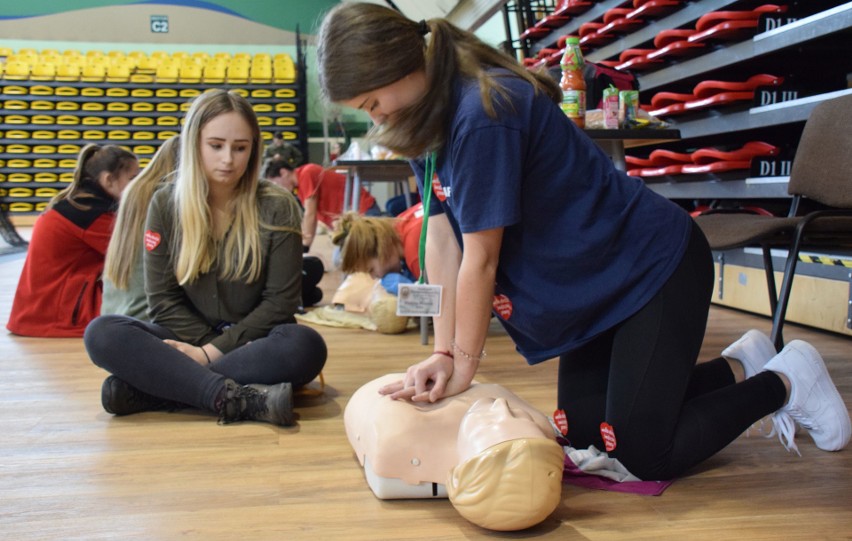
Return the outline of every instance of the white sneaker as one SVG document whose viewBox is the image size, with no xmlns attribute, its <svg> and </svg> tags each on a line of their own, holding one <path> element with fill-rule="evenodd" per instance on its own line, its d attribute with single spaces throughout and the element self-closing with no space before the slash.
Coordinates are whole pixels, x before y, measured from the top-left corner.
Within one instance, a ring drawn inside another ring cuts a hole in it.
<svg viewBox="0 0 852 541">
<path fill-rule="evenodd" d="M 751 377 L 762 371 L 765 364 L 778 353 L 777 352 L 770 338 L 760 331 L 753 329 L 745 333 L 742 337 L 722 351 L 722 356 L 739 361 L 743 365 L 746 379 Z"/>
<path fill-rule="evenodd" d="M 836 451 L 845 447 L 849 442 L 852 435 L 852 422 L 843 400 L 832 381 L 823 360 L 815 348 L 806 342 L 799 340 L 794 340 L 766 364 L 764 368 L 784 375 L 791 381 L 791 391 L 789 401 L 773 417 L 787 415 L 809 431 L 818 448 L 828 451 Z M 780 417 L 775 423 L 780 439 L 787 449 L 799 452 L 794 440 L 794 424 Z"/>
</svg>

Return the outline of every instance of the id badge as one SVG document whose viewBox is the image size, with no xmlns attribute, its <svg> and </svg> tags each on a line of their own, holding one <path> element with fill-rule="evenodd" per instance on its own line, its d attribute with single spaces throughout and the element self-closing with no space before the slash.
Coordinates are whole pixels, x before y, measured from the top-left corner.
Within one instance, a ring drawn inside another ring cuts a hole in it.
<svg viewBox="0 0 852 541">
<path fill-rule="evenodd" d="M 405 284 L 399 286 L 398 293 L 397 316 L 428 316 L 439 317 L 441 313 L 442 286 L 438 285 L 416 284 Z"/>
</svg>

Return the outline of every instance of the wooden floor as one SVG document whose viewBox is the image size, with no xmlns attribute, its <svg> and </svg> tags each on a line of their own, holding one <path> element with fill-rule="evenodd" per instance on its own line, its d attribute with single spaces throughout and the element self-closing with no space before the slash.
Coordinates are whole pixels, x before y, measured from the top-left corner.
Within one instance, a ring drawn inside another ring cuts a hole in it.
<svg viewBox="0 0 852 541">
<path fill-rule="evenodd" d="M 391 337 L 367 331 L 321 327 L 330 351 L 325 373 L 329 390 L 324 398 L 299 403 L 299 426 L 288 430 L 260 423 L 219 426 L 212 417 L 199 413 L 149 413 L 115 419 L 102 410 L 99 392 L 105 373 L 91 364 L 79 339 L 32 339 L 0 334 L 0 540 L 210 540 L 231 539 L 346 540 L 522 538 L 576 540 L 852 539 L 852 448 L 838 453 L 821 452 L 804 432 L 798 438 L 802 457 L 787 453 L 777 440 L 743 436 L 687 477 L 677 480 L 660 498 L 564 487 L 562 505 L 543 523 L 528 531 L 500 534 L 479 529 L 460 517 L 446 500 L 379 501 L 372 495 L 344 434 L 342 412 L 351 394 L 363 383 L 385 373 L 402 370 L 431 350 L 421 345 L 417 330 Z M 554 410 L 556 362 L 527 367 L 498 327 L 492 327 L 487 356 L 477 379 L 505 385 L 549 415 Z M 852 404 L 852 339 L 791 326 L 786 337 L 810 340 L 822 353 L 847 405 Z M 749 328 L 770 329 L 766 319 L 714 307 L 701 359 L 709 359 Z M 0 321 L 6 322 L 23 257 L 0 259 Z M 327 273 L 323 286 L 333 291 L 337 275 Z"/>
</svg>

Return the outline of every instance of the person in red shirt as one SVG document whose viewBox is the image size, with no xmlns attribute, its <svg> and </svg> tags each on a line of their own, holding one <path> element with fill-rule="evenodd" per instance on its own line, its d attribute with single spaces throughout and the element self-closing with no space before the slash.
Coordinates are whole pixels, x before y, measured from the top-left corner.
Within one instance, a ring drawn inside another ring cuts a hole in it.
<svg viewBox="0 0 852 541">
<path fill-rule="evenodd" d="M 347 213 L 338 221 L 332 237 L 333 244 L 340 248 L 341 269 L 344 273 L 365 272 L 381 280 L 382 286 L 390 293 L 397 294 L 398 283 L 412 283 L 420 277 L 419 248 L 424 213 L 422 202 L 412 206 L 395 218 L 361 216 L 356 213 Z"/>
<path fill-rule="evenodd" d="M 304 216 L 302 224 L 303 244 L 305 251 L 309 249 L 315 236 L 318 222 L 322 222 L 330 228 L 334 228 L 334 222 L 343 212 L 345 182 L 345 176 L 316 164 L 307 164 L 295 168 L 284 160 L 273 160 L 266 168 L 265 177 L 296 193 L 304 209 Z M 366 190 L 362 188 L 359 200 L 359 214 L 380 216 L 381 212 L 374 197 Z"/>
<path fill-rule="evenodd" d="M 112 233 L 117 206 L 122 192 L 139 171 L 138 161 L 134 154 L 118 146 L 90 144 L 81 150 L 72 183 L 52 199 L 47 210 L 35 221 L 28 253 L 16 291 L 7 327 L 13 334 L 41 337 L 81 337 L 88 323 L 99 315 L 102 295 L 102 274 L 106 252 Z"/>
</svg>

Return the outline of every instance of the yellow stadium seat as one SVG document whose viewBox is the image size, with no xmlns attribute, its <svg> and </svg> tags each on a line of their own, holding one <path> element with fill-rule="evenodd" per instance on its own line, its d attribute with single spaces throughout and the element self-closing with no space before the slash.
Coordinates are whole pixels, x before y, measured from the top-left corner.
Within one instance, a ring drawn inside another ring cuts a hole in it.
<svg viewBox="0 0 852 541">
<path fill-rule="evenodd" d="M 25 183 L 33 181 L 33 176 L 29 173 L 21 173 L 15 172 L 9 174 L 6 178 L 7 182 L 14 183 Z"/>
<path fill-rule="evenodd" d="M 126 97 L 130 95 L 129 89 L 118 87 L 111 87 L 106 90 L 106 96 L 111 97 Z"/>
<path fill-rule="evenodd" d="M 47 140 L 56 138 L 59 134 L 56 132 L 49 130 L 37 130 L 32 132 L 32 139 L 38 139 Z M 8 137 L 10 132 L 7 132 Z M 66 131 L 71 131 L 70 129 Z"/>
<path fill-rule="evenodd" d="M 22 115 L 7 115 L 5 118 L 5 123 L 10 124 L 29 124 L 30 122 L 29 117 Z"/>
<path fill-rule="evenodd" d="M 9 204 L 9 211 L 13 213 L 19 213 L 32 212 L 35 210 L 35 206 L 31 203 L 21 202 L 14 202 Z"/>
<path fill-rule="evenodd" d="M 13 139 L 30 139 L 30 133 L 26 131 L 22 130 L 10 130 L 5 133 L 6 138 Z"/>
<path fill-rule="evenodd" d="M 14 158 L 6 161 L 6 167 L 11 168 L 30 168 L 32 165 L 32 161 L 30 160 L 18 158 Z"/>
<path fill-rule="evenodd" d="M 122 116 L 112 116 L 107 119 L 107 124 L 111 126 L 125 126 L 130 124 L 129 118 Z"/>
<path fill-rule="evenodd" d="M 136 154 L 141 154 L 146 155 L 156 153 L 157 147 L 150 145 L 137 145 L 131 150 Z"/>
<path fill-rule="evenodd" d="M 140 168 L 144 168 L 145 167 L 150 163 L 151 159 L 149 158 L 139 158 L 138 161 Z"/>
<path fill-rule="evenodd" d="M 137 126 L 151 126 L 155 123 L 153 118 L 147 117 L 136 117 L 131 120 L 132 125 Z"/>
<path fill-rule="evenodd" d="M 81 135 L 80 131 L 76 130 L 67 129 L 63 129 L 56 133 L 56 137 L 60 139 L 80 139 Z"/>
<path fill-rule="evenodd" d="M 6 161 L 2 159 L 0 159 L 0 167 L 6 167 Z"/>
<path fill-rule="evenodd" d="M 275 112 L 296 112 L 296 105 L 292 103 L 287 102 L 283 102 L 275 105 Z"/>
<path fill-rule="evenodd" d="M 293 140 L 297 139 L 297 134 L 293 132 L 287 131 L 283 131 L 285 132 L 281 132 L 284 140 Z"/>
<path fill-rule="evenodd" d="M 250 82 L 253 84 L 268 84 L 272 82 L 272 68 L 270 64 L 266 63 L 252 63 L 250 70 Z"/>
<path fill-rule="evenodd" d="M 246 63 L 236 62 L 232 62 L 228 67 L 226 71 L 226 79 L 228 84 L 244 84 L 248 82 L 249 74 L 249 65 Z"/>
<path fill-rule="evenodd" d="M 52 87 L 45 85 L 35 85 L 30 87 L 29 92 L 30 95 L 45 96 L 49 96 L 54 94 L 54 91 Z"/>
<path fill-rule="evenodd" d="M 293 126 L 296 124 L 296 120 L 294 118 L 290 117 L 280 117 L 276 119 L 275 124 L 277 126 Z"/>
<path fill-rule="evenodd" d="M 194 88 L 184 88 L 179 91 L 179 97 L 184 98 L 193 98 L 201 94 L 201 90 Z"/>
<path fill-rule="evenodd" d="M 63 154 L 76 154 L 80 152 L 81 148 L 79 145 L 73 144 L 63 144 L 58 146 L 57 152 Z"/>
<path fill-rule="evenodd" d="M 74 173 L 72 172 L 64 172 L 59 174 L 59 181 L 65 183 L 69 183 L 73 181 L 74 179 Z"/>
<path fill-rule="evenodd" d="M 63 125 L 76 125 L 80 124 L 80 118 L 76 115 L 71 115 L 65 114 L 67 115 L 59 115 L 56 119 L 56 123 Z"/>
<path fill-rule="evenodd" d="M 138 62 L 136 68 L 136 73 L 154 75 L 157 69 L 163 62 L 161 58 L 149 56 L 137 58 Z"/>
<path fill-rule="evenodd" d="M 7 46 L 0 46 L 0 57 L 6 57 L 10 56 L 14 53 L 13 49 Z"/>
<path fill-rule="evenodd" d="M 31 146 L 24 144 L 11 144 L 6 147 L 6 152 L 12 154 L 26 154 L 31 152 Z"/>
<path fill-rule="evenodd" d="M 179 70 L 179 82 L 183 84 L 197 84 L 201 82 L 202 76 L 202 67 L 196 64 L 183 64 Z"/>
<path fill-rule="evenodd" d="M 245 61 L 246 63 L 250 63 L 251 59 L 251 54 L 244 52 L 238 52 L 233 54 L 232 59 L 232 60 L 237 61 Z"/>
<path fill-rule="evenodd" d="M 296 93 L 294 89 L 288 88 L 279 88 L 275 90 L 274 95 L 277 98 L 283 98 L 283 99 L 296 97 Z"/>
<path fill-rule="evenodd" d="M 54 102 L 43 100 L 36 100 L 30 103 L 30 109 L 35 110 L 53 110 L 55 106 Z"/>
<path fill-rule="evenodd" d="M 191 107 L 192 103 L 191 101 L 187 101 L 180 104 L 180 111 L 185 112 L 187 112 Z"/>
<path fill-rule="evenodd" d="M 20 100 L 7 100 L 2 107 L 8 110 L 26 110 L 30 108 L 27 102 Z"/>
<path fill-rule="evenodd" d="M 273 64 L 274 82 L 281 84 L 286 84 L 295 82 L 296 74 L 295 66 L 291 58 L 288 56 L 285 58 L 276 60 Z"/>
<path fill-rule="evenodd" d="M 226 76 L 226 68 L 224 64 L 216 63 L 209 63 L 203 68 L 202 79 L 205 84 L 220 84 L 224 83 Z"/>
<path fill-rule="evenodd" d="M 58 189 L 49 187 L 40 187 L 35 190 L 35 197 L 47 198 L 51 198 L 56 195 L 59 191 Z"/>
<path fill-rule="evenodd" d="M 111 140 L 125 140 L 130 139 L 130 132 L 125 130 L 112 130 L 107 133 L 107 138 Z"/>
<path fill-rule="evenodd" d="M 85 130 L 82 134 L 82 138 L 86 140 L 100 140 L 104 139 L 106 134 L 103 130 L 89 129 L 91 130 Z"/>
<path fill-rule="evenodd" d="M 44 62 L 39 62 L 33 66 L 30 79 L 34 81 L 53 81 L 57 74 L 57 69 L 55 64 Z"/>
<path fill-rule="evenodd" d="M 273 97 L 273 92 L 269 89 L 252 89 L 249 95 L 253 98 L 264 99 Z"/>
<path fill-rule="evenodd" d="M 131 90 L 131 97 L 137 97 L 146 98 L 154 96 L 154 91 L 150 89 L 144 88 L 137 88 Z"/>
<path fill-rule="evenodd" d="M 33 166 L 37 168 L 41 168 L 48 169 L 57 167 L 57 160 L 53 159 L 45 158 L 38 158 L 33 161 Z"/>
<path fill-rule="evenodd" d="M 76 96 L 79 94 L 79 90 L 77 88 L 66 86 L 62 86 L 55 89 L 55 94 L 58 96 Z"/>
<path fill-rule="evenodd" d="M 80 94 L 86 97 L 102 97 L 104 94 L 104 90 L 100 88 L 94 87 L 86 87 L 82 88 Z"/>
<path fill-rule="evenodd" d="M 66 159 L 61 159 L 59 162 L 58 166 L 61 168 L 65 168 L 67 169 L 76 167 L 77 163 L 77 159 L 75 158 L 68 158 Z"/>
<path fill-rule="evenodd" d="M 34 211 L 39 213 L 44 212 L 47 208 L 49 202 L 39 202 L 35 204 Z"/>
<path fill-rule="evenodd" d="M 273 133 L 268 131 L 262 131 L 261 136 L 264 141 L 268 141 L 272 139 L 273 137 Z"/>
<path fill-rule="evenodd" d="M 98 58 L 103 58 L 105 55 L 103 51 L 95 49 L 85 51 L 84 55 L 87 59 Z"/>
<path fill-rule="evenodd" d="M 163 63 L 157 68 L 155 77 L 158 84 L 171 84 L 177 82 L 179 75 L 179 69 L 177 65 L 172 63 Z"/>
<path fill-rule="evenodd" d="M 28 63 L 18 60 L 10 60 L 6 62 L 4 70 L 5 70 L 4 77 L 9 80 L 27 80 L 30 76 L 30 66 Z"/>
<path fill-rule="evenodd" d="M 171 52 L 170 58 L 174 60 L 180 60 L 187 59 L 191 57 L 189 52 L 183 51 L 176 51 L 172 53 Z"/>
<path fill-rule="evenodd" d="M 135 140 L 151 140 L 155 139 L 154 133 L 149 131 L 137 131 L 132 134 L 132 138 Z"/>
<path fill-rule="evenodd" d="M 268 53 L 255 53 L 252 60 L 252 63 L 271 63 L 273 57 Z"/>
<path fill-rule="evenodd" d="M 56 109 L 63 111 L 74 111 L 79 110 L 80 106 L 78 103 L 69 101 L 61 101 L 56 104 Z"/>
<path fill-rule="evenodd" d="M 103 82 L 106 78 L 106 67 L 104 64 L 92 63 L 87 63 L 83 68 L 81 76 L 81 81 L 86 82 Z"/>
<path fill-rule="evenodd" d="M 224 60 L 229 61 L 231 58 L 231 54 L 227 52 L 218 52 L 214 54 L 213 58 L 216 59 Z"/>
<path fill-rule="evenodd" d="M 170 131 L 164 130 L 165 131 L 160 131 L 157 135 L 157 139 L 162 140 L 167 140 L 176 135 L 178 135 L 178 132 L 174 131 Z"/>
<path fill-rule="evenodd" d="M 97 112 L 102 111 L 106 108 L 104 104 L 100 102 L 85 102 L 82 106 L 82 111 L 92 111 Z"/>
<path fill-rule="evenodd" d="M 137 102 L 133 103 L 131 109 L 135 112 L 150 112 L 154 110 L 154 105 L 149 102 Z"/>
<path fill-rule="evenodd" d="M 16 95 L 24 95 L 28 94 L 28 89 L 24 87 L 16 85 L 3 86 L 3 94 Z"/>
<path fill-rule="evenodd" d="M 14 198 L 21 198 L 32 197 L 34 192 L 32 189 L 28 188 L 17 187 L 13 187 L 8 190 L 8 196 Z"/>
<path fill-rule="evenodd" d="M 236 89 L 231 89 L 231 91 L 243 97 L 247 98 L 249 97 L 249 93 L 246 89 L 242 88 L 234 88 Z"/>
<path fill-rule="evenodd" d="M 38 154 L 53 154 L 57 152 L 56 146 L 52 145 L 45 145 L 37 145 L 32 148 L 32 152 Z"/>
<path fill-rule="evenodd" d="M 123 64 L 112 64 L 107 68 L 106 81 L 109 82 L 116 83 L 125 82 L 129 82 L 131 74 L 129 65 Z"/>
<path fill-rule="evenodd" d="M 272 104 L 259 103 L 257 104 L 252 105 L 253 110 L 257 113 L 261 113 L 272 112 L 273 108 Z"/>
<path fill-rule="evenodd" d="M 121 102 L 110 102 L 107 106 L 107 111 L 118 112 L 123 112 L 127 111 L 131 108 L 127 103 Z"/>
<path fill-rule="evenodd" d="M 55 79 L 58 81 L 67 81 L 65 82 L 77 81 L 81 78 L 82 68 L 80 64 L 66 62 L 58 65 Z"/>
<path fill-rule="evenodd" d="M 176 112 L 180 109 L 177 104 L 170 102 L 163 102 L 156 104 L 156 110 L 159 112 Z"/>
<path fill-rule="evenodd" d="M 171 98 L 178 97 L 178 91 L 172 88 L 158 88 L 155 93 L 156 97 L 161 98 Z"/>
<path fill-rule="evenodd" d="M 167 116 L 163 116 L 156 119 L 156 124 L 159 126 L 179 126 L 179 119 L 176 117 Z"/>
<path fill-rule="evenodd" d="M 57 182 L 59 179 L 59 175 L 55 173 L 49 172 L 37 172 L 32 179 L 36 182 L 45 182 L 43 183 L 52 182 Z"/>
<path fill-rule="evenodd" d="M 261 126 L 271 126 L 273 123 L 273 119 L 267 116 L 259 116 L 257 117 L 258 125 Z"/>
<path fill-rule="evenodd" d="M 104 118 L 100 117 L 86 116 L 82 119 L 82 125 L 93 126 L 98 126 L 103 125 L 106 123 Z"/>
</svg>

